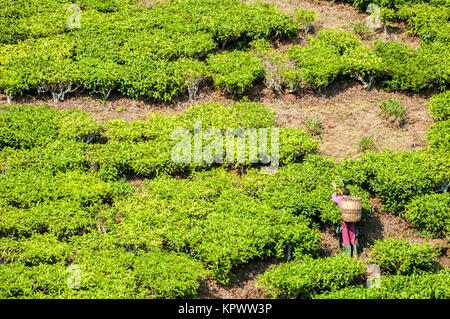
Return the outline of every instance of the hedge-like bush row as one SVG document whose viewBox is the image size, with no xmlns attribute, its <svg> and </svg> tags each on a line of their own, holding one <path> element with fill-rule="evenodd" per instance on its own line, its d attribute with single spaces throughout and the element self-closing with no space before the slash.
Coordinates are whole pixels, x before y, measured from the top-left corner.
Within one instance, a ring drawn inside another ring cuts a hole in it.
<svg viewBox="0 0 450 319">
<path fill-rule="evenodd" d="M 277 174 L 267 176 L 256 170 L 247 172 L 246 176 L 242 184 L 247 193 L 266 202 L 274 208 L 285 210 L 295 214 L 310 218 L 320 223 L 334 224 L 342 222 L 341 214 L 337 205 L 331 200 L 332 190 L 330 188 L 331 182 L 339 176 L 339 166 L 331 160 L 323 158 L 317 155 L 312 155 L 305 158 L 301 164 L 294 164 L 279 168 Z M 360 196 L 363 200 L 363 218 L 366 218 L 371 209 L 371 205 L 368 200 L 369 194 L 356 185 L 345 184 L 350 190 L 352 196 Z"/>
<path fill-rule="evenodd" d="M 315 252 L 321 237 L 309 220 L 282 210 L 275 210 L 259 200 L 244 193 L 240 187 L 239 180 L 233 173 L 220 169 L 212 170 L 194 174 L 192 180 L 178 180 L 162 177 L 146 182 L 145 189 L 139 194 L 116 203 L 113 208 L 123 217 L 123 221 L 110 233 L 116 244 L 128 249 L 145 249 L 158 245 L 187 253 L 204 262 L 218 281 L 225 282 L 229 281 L 229 274 L 233 267 L 246 262 L 253 258 L 267 256 L 284 257 L 289 248 L 294 256 Z"/>
<path fill-rule="evenodd" d="M 428 102 L 428 107 L 435 121 L 444 121 L 450 119 L 450 90 L 448 90 L 442 93 L 438 94 L 437 94 L 431 97 L 429 103 Z"/>
<path fill-rule="evenodd" d="M 147 252 L 131 253 L 118 248 L 98 250 L 90 250 L 85 248 L 80 250 L 73 250 L 71 262 L 41 263 L 37 265 L 29 266 L 21 262 L 0 264 L 0 277 L 2 281 L 0 292 L 1 298 L 34 298 L 38 299 L 53 298 L 115 299 L 120 298 L 192 298 L 196 296 L 200 281 L 206 274 L 199 263 L 185 255 L 169 252 L 159 249 L 153 249 Z M 35 252 L 41 255 L 45 255 L 45 248 L 39 245 L 40 241 L 33 241 L 31 244 Z"/>
<path fill-rule="evenodd" d="M 419 273 L 408 276 L 394 275 L 396 276 L 382 276 L 381 280 L 380 287 L 367 288 L 363 286 L 347 287 L 337 291 L 327 292 L 316 296 L 317 299 L 450 299 L 450 291 L 448 285 L 450 278 L 450 272 L 447 268 L 437 273 Z"/>
<path fill-rule="evenodd" d="M 437 150 L 433 151 L 421 150 L 415 151 L 399 152 L 366 153 L 360 159 L 353 161 L 345 161 L 341 164 L 339 173 L 342 179 L 348 183 L 359 185 L 363 188 L 368 190 L 382 199 L 384 208 L 400 214 L 406 206 L 414 197 L 433 193 L 439 190 L 442 184 L 450 180 L 450 170 L 446 152 Z"/>
<path fill-rule="evenodd" d="M 442 149 L 440 150 L 449 152 L 450 148 L 450 119 L 444 121 L 440 121 L 432 125 L 428 131 L 426 136 L 428 144 L 431 148 Z"/>
<path fill-rule="evenodd" d="M 342 288 L 360 283 L 364 277 L 365 273 L 365 266 L 357 260 L 342 254 L 335 257 L 329 257 L 316 259 L 308 258 L 301 259 L 286 263 L 281 264 L 270 269 L 262 275 L 258 277 L 258 285 L 263 288 L 268 295 L 274 298 L 312 298 L 317 294 L 327 291 L 335 291 Z"/>
<path fill-rule="evenodd" d="M 28 9 L 22 1 L 1 9 L 0 17 L 5 14 L 18 29 L 0 28 L 0 42 L 13 43 L 18 40 L 25 40 L 16 44 L 0 45 L 0 87 L 10 100 L 26 91 L 49 92 L 55 101 L 63 100 L 66 94 L 80 87 L 91 93 L 98 93 L 105 100 L 114 89 L 130 97 L 148 96 L 156 100 L 167 101 L 191 88 L 197 90 L 203 76 L 213 74 L 218 85 L 233 86 L 217 79 L 223 74 L 229 76 L 221 61 L 219 66 L 212 60 L 211 69 L 205 70 L 205 64 L 197 59 L 202 59 L 208 54 L 228 44 L 232 45 L 240 41 L 246 43 L 254 39 L 289 35 L 295 33 L 293 22 L 289 15 L 279 12 L 272 6 L 260 3 L 248 4 L 235 0 L 212 1 L 208 0 L 194 1 L 190 0 L 162 2 L 152 5 L 136 5 L 136 0 L 77 2 L 81 9 L 80 28 L 69 28 L 66 24 L 68 18 L 65 10 L 71 5 L 69 1 L 35 0 Z M 258 70 L 242 66 L 255 77 L 261 76 L 261 66 L 256 63 Z M 33 21 L 29 29 L 12 21 L 26 19 Z M 242 74 L 240 86 L 244 89 L 250 85 L 251 79 L 244 79 Z M 227 59 L 229 68 L 240 62 L 233 57 Z M 193 58 L 196 63 L 186 63 L 186 58 Z M 191 75 L 203 69 L 200 77 Z M 45 16 L 50 17 L 44 25 Z"/>
<path fill-rule="evenodd" d="M 56 139 L 66 140 L 89 143 L 94 141 L 99 138 L 102 130 L 102 126 L 94 121 L 89 113 L 84 112 L 74 109 L 59 111 L 51 108 L 46 105 L 38 107 L 27 105 L 20 105 L 22 106 L 4 107 L 0 109 L 0 149 L 7 147 L 18 149 L 28 149 L 39 146 L 43 146 L 48 144 Z"/>
<path fill-rule="evenodd" d="M 420 196 L 412 200 L 406 207 L 405 211 L 402 215 L 406 220 L 410 222 L 420 230 L 424 230 L 434 235 L 440 236 L 443 235 L 448 237 L 450 233 L 450 193 L 446 193 L 428 194 L 429 195 Z"/>
<path fill-rule="evenodd" d="M 0 125 L 3 129 L 0 135 L 0 168 L 9 169 L 30 166 L 64 171 L 76 169 L 82 171 L 93 169 L 104 181 L 131 175 L 149 176 L 177 173 L 231 163 L 244 165 L 273 163 L 277 156 L 281 165 L 301 161 L 306 155 L 317 151 L 318 142 L 314 140 L 305 132 L 297 129 L 276 127 L 275 117 L 273 112 L 256 103 L 243 101 L 226 106 L 219 103 L 203 104 L 189 108 L 186 112 L 172 117 L 164 117 L 157 113 L 152 115 L 146 120 L 129 123 L 122 120 L 114 120 L 102 125 L 98 124 L 86 113 L 78 111 L 57 111 L 46 106 L 42 107 L 22 106 L 4 108 L 0 114 Z M 232 147 L 235 153 L 232 159 L 227 144 L 232 138 L 239 143 L 239 135 L 246 139 L 243 159 L 239 157 L 237 146 Z M 278 134 L 278 156 L 272 147 L 272 139 L 277 137 L 274 133 Z M 250 140 L 252 136 L 261 141 L 254 145 L 261 150 L 251 148 Z M 267 141 L 263 142 L 264 131 L 258 129 L 267 129 Z M 246 129 L 254 129 L 254 135 L 248 130 L 247 136 L 243 135 Z M 213 147 L 209 154 L 206 149 L 210 143 Z M 227 135 L 227 130 L 231 130 L 236 135 Z M 196 154 L 197 145 L 203 147 Z M 196 132 L 202 141 L 197 142 Z M 210 155 L 222 156 L 208 159 Z M 266 147 L 267 153 L 263 152 L 262 146 Z M 179 154 L 180 159 L 173 158 Z"/>
<path fill-rule="evenodd" d="M 437 269 L 437 256 L 438 254 L 435 248 L 433 248 L 428 245 L 412 244 L 405 240 L 389 239 L 375 241 L 371 251 L 371 262 L 377 264 L 383 272 L 400 275 L 409 275 L 420 271 L 432 272 Z"/>
<path fill-rule="evenodd" d="M 51 19 L 63 19 L 53 25 L 45 34 L 24 32 L 29 37 L 15 44 L 0 45 L 0 87 L 10 101 L 14 96 L 27 92 L 49 92 L 55 101 L 64 100 L 65 95 L 79 88 L 107 99 L 113 90 L 135 98 L 146 96 L 158 101 L 168 101 L 186 92 L 194 99 L 205 78 L 212 78 L 215 86 L 225 88 L 233 94 L 242 93 L 260 79 L 265 77 L 267 86 L 279 91 L 295 91 L 308 85 L 314 88 L 325 87 L 336 78 L 356 78 L 367 90 L 376 82 L 391 90 L 407 90 L 418 91 L 430 87 L 445 88 L 449 80 L 448 41 L 429 41 L 416 50 L 398 43 L 378 42 L 374 51 L 361 45 L 359 39 L 344 30 L 322 30 L 314 37 L 309 38 L 309 47 L 292 47 L 286 55 L 279 52 L 266 52 L 261 58 L 248 51 L 238 51 L 252 42 L 279 36 L 287 37 L 306 27 L 298 21 L 264 3 L 246 4 L 237 0 L 168 1 L 149 6 L 135 5 L 135 1 L 79 3 L 82 7 L 82 27 L 68 30 L 60 9 L 70 4 L 66 1 L 37 0 L 31 6 L 43 7 L 39 14 L 45 17 L 54 7 L 58 7 Z M 410 31 L 428 35 L 429 24 L 446 30 L 444 21 L 448 10 L 429 4 L 440 18 L 424 18 L 428 14 L 402 13 L 412 26 L 426 31 Z M 22 10 L 29 19 L 37 18 L 20 3 L 10 7 L 18 13 L 6 13 L 17 18 Z M 38 18 L 32 25 L 38 30 L 41 22 Z M 40 1 L 51 3 L 49 7 L 41 5 Z M 222 47 L 232 50 L 217 53 Z M 447 33 L 439 31 L 440 39 Z M 421 12 L 416 5 L 411 10 Z"/>
</svg>

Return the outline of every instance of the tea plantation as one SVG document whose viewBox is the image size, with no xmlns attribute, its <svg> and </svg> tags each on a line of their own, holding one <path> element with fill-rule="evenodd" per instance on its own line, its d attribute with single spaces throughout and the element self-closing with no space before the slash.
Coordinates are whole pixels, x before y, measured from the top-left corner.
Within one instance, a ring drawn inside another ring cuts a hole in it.
<svg viewBox="0 0 450 319">
<path fill-rule="evenodd" d="M 363 223 L 373 210 L 370 198 L 379 197 L 385 210 L 402 217 L 416 229 L 436 239 L 450 237 L 449 90 L 450 61 L 449 56 L 450 2 L 445 0 L 346 1 L 363 12 L 371 2 L 380 5 L 383 23 L 406 21 L 409 33 L 421 39 L 417 50 L 399 42 L 377 40 L 368 45 L 352 33 L 341 29 L 322 29 L 313 34 L 308 27 L 316 16 L 309 11 L 297 11 L 297 19 L 263 2 L 248 3 L 236 0 L 178 0 L 149 3 L 137 0 L 0 0 L 0 90 L 5 96 L 0 109 L 0 298 L 196 298 L 201 283 L 208 279 L 227 285 L 239 267 L 256 260 L 280 260 L 257 278 L 257 285 L 271 298 L 439 298 L 450 299 L 450 271 L 438 264 L 439 249 L 392 238 L 376 241 L 367 260 L 338 255 L 333 257 L 320 256 L 321 228 L 335 225 L 343 221 L 338 206 L 330 200 L 332 180 L 341 179 L 354 195 L 362 198 Z M 384 90 L 412 93 L 435 91 L 427 105 L 434 121 L 426 136 L 427 146 L 416 150 L 365 152 L 361 157 L 337 162 L 319 154 L 319 140 L 303 129 L 281 126 L 274 111 L 243 96 L 253 87 L 264 86 L 280 94 L 311 90 L 317 94 L 337 81 L 354 82 L 368 90 L 375 85 Z M 76 94 L 89 94 L 107 101 L 111 95 L 148 99 L 156 104 L 182 98 L 196 99 L 200 91 L 208 86 L 234 98 L 234 103 L 214 102 L 193 103 L 184 111 L 169 116 L 157 111 L 140 120 L 112 119 L 99 123 L 90 112 L 54 106 Z M 267 152 L 253 152 L 250 139 L 245 142 L 244 158 L 225 158 L 225 137 L 210 148 L 214 136 L 225 136 L 228 129 L 236 129 L 238 141 L 244 132 L 254 132 L 253 138 L 267 141 Z M 379 288 L 365 287 L 367 262 L 378 264 L 383 274 Z M 53 106 L 16 103 L 20 95 L 53 98 Z M 283 51 L 272 46 L 277 40 L 290 41 L 301 32 L 306 40 Z M 185 136 L 183 147 L 193 153 L 173 157 Z M 278 149 L 269 147 L 278 140 Z M 200 161 L 194 152 L 200 148 Z M 204 133 L 200 142 L 195 136 Z"/>
</svg>

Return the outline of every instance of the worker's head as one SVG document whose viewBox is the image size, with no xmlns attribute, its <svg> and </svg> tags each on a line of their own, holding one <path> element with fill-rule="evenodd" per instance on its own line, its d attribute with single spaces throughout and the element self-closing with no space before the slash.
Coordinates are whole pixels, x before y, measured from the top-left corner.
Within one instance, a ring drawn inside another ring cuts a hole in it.
<svg viewBox="0 0 450 319">
<path fill-rule="evenodd" d="M 344 188 L 343 191 L 343 195 L 349 196 L 350 194 L 350 190 L 348 188 Z"/>
</svg>

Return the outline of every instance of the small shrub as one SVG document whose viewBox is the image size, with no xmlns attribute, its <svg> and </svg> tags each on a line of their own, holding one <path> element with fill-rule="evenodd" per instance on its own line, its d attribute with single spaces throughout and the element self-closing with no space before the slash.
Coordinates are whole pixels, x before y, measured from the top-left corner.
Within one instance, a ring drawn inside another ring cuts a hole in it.
<svg viewBox="0 0 450 319">
<path fill-rule="evenodd" d="M 21 262 L 28 266 L 38 265 L 42 263 L 53 264 L 59 262 L 64 262 L 68 260 L 72 251 L 70 246 L 66 243 L 60 242 L 54 235 L 48 234 L 36 234 L 29 238 L 17 240 L 10 238 L 2 238 L 0 241 L 0 260 L 3 260 L 7 262 Z"/>
<path fill-rule="evenodd" d="M 312 46 L 319 45 L 324 45 L 334 47 L 341 56 L 346 50 L 354 48 L 361 45 L 360 40 L 349 32 L 344 30 L 338 29 L 325 29 L 318 32 L 317 37 L 310 39 L 310 43 Z"/>
<path fill-rule="evenodd" d="M 213 73 L 213 79 L 216 87 L 223 87 L 227 89 L 227 91 L 233 94 L 243 94 L 245 90 L 251 87 L 256 80 L 262 78 L 264 75 L 264 69 L 260 59 L 252 52 L 234 51 L 232 52 L 226 52 L 210 56 L 207 61 L 210 69 Z"/>
<path fill-rule="evenodd" d="M 207 67 L 205 63 L 197 60 L 191 59 L 179 59 L 177 62 L 177 66 L 179 69 L 178 73 L 182 76 L 185 82 L 184 85 L 187 90 L 190 99 L 196 99 L 199 88 L 202 82 L 208 77 L 209 73 Z"/>
<path fill-rule="evenodd" d="M 296 65 L 301 71 L 303 81 L 311 85 L 315 89 L 325 87 L 334 81 L 342 72 L 344 68 L 344 64 L 338 50 L 333 46 L 322 43 L 318 43 L 310 47 L 296 46 L 291 47 L 287 52 L 287 56 L 294 61 Z"/>
<path fill-rule="evenodd" d="M 382 61 L 373 51 L 368 48 L 364 46 L 358 46 L 347 50 L 342 57 L 344 64 L 344 74 L 348 74 L 356 79 L 361 82 L 366 90 L 370 89 L 372 85 L 374 80 L 382 73 Z"/>
<path fill-rule="evenodd" d="M 402 216 L 403 217 L 421 230 L 427 231 L 435 235 L 443 235 L 447 236 L 450 235 L 450 193 L 439 193 L 437 194 L 431 194 L 418 197 L 411 201 L 406 207 L 405 211 Z"/>
<path fill-rule="evenodd" d="M 305 33 L 305 35 L 311 30 L 312 24 L 316 19 L 316 13 L 314 10 L 302 8 L 296 8 L 295 11 L 295 17 L 293 22 L 296 29 L 301 30 Z"/>
<path fill-rule="evenodd" d="M 326 291 L 332 291 L 358 283 L 363 278 L 365 271 L 365 267 L 357 260 L 341 254 L 335 257 L 331 257 L 315 259 L 309 257 L 291 262 L 278 265 L 267 271 L 257 279 L 257 285 L 263 288 L 270 297 L 277 298 L 283 297 L 286 298 L 311 298 L 316 294 Z"/>
<path fill-rule="evenodd" d="M 262 57 L 263 65 L 265 72 L 265 85 L 278 93 L 291 93 L 296 91 L 303 86 L 303 80 L 302 71 L 296 67 L 295 62 L 283 53 L 276 50 L 271 50 Z"/>
<path fill-rule="evenodd" d="M 376 241 L 372 248 L 371 255 L 371 262 L 375 263 L 380 266 L 381 270 L 388 273 L 400 275 L 409 275 L 419 271 L 435 271 L 437 266 L 437 254 L 436 250 L 428 245 L 412 244 L 404 240 L 389 239 L 385 240 L 380 240 Z"/>
<path fill-rule="evenodd" d="M 396 42 L 389 42 L 375 41 L 375 53 L 383 60 L 383 76 L 380 80 L 382 85 L 391 90 L 413 90 L 417 92 L 423 89 L 434 87 L 443 89 L 447 85 L 450 74 L 446 57 L 446 52 L 448 52 L 448 44 L 440 43 L 432 43 L 424 45 L 417 49 L 412 49 L 407 45 Z"/>
<path fill-rule="evenodd" d="M 432 96 L 428 104 L 429 109 L 435 120 L 436 121 L 444 121 L 450 119 L 450 90 L 445 91 L 445 92 Z"/>
<path fill-rule="evenodd" d="M 448 150 L 450 149 L 450 118 L 449 120 L 437 122 L 430 128 L 426 136 L 426 138 L 430 147 L 439 149 Z"/>
<path fill-rule="evenodd" d="M 272 45 L 268 40 L 264 39 L 257 39 L 259 40 L 254 40 L 250 42 L 249 43 L 250 48 L 256 53 L 256 55 L 260 57 L 261 58 L 271 51 L 272 47 Z"/>
</svg>

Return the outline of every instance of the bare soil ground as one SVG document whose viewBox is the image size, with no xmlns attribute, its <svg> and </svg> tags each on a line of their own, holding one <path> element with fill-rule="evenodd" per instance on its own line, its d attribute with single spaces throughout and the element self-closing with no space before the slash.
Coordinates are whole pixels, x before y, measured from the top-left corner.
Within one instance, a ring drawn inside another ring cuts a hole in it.
<svg viewBox="0 0 450 319">
<path fill-rule="evenodd" d="M 303 121 L 308 118 L 318 117 L 323 124 L 323 133 L 319 136 L 320 142 L 320 154 L 339 160 L 344 157 L 355 158 L 361 153 L 357 146 L 362 137 L 369 137 L 373 139 L 375 148 L 379 150 L 384 149 L 405 151 L 426 146 L 425 133 L 433 121 L 426 105 L 430 95 L 426 94 L 422 95 L 383 91 L 376 88 L 367 91 L 358 82 L 348 83 L 341 82 L 333 84 L 321 94 L 308 93 L 301 96 L 286 95 L 275 98 L 268 88 L 261 101 L 264 105 L 276 111 L 279 125 L 306 129 Z M 401 128 L 379 116 L 378 104 L 388 99 L 397 99 L 403 106 L 408 107 L 405 123 Z"/>
<path fill-rule="evenodd" d="M 236 269 L 234 275 L 231 279 L 228 285 L 224 285 L 216 283 L 210 278 L 202 282 L 198 292 L 198 298 L 203 299 L 266 299 L 267 297 L 264 292 L 264 290 L 256 286 L 256 280 L 257 276 L 264 273 L 271 265 L 275 265 L 283 261 L 282 260 L 269 259 L 265 260 L 256 260 L 251 262 Z"/>
</svg>

